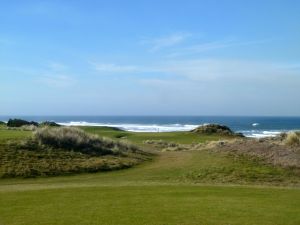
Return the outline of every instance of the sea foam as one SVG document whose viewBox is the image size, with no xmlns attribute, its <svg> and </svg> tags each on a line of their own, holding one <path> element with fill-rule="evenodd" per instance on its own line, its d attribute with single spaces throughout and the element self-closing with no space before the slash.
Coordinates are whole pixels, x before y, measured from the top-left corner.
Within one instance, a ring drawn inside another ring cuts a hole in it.
<svg viewBox="0 0 300 225">
<path fill-rule="evenodd" d="M 273 131 L 254 130 L 246 130 L 242 131 L 238 131 L 242 133 L 247 137 L 256 138 L 273 137 L 278 135 L 283 132 L 285 132 L 284 130 L 280 131 L 279 130 Z"/>
<path fill-rule="evenodd" d="M 94 123 L 82 121 L 70 121 L 72 122 L 67 122 L 59 123 L 60 125 L 69 126 L 104 126 L 117 128 L 128 131 L 137 132 L 164 132 L 183 131 L 189 131 L 199 126 L 199 125 L 179 124 L 167 124 L 163 125 L 153 124 L 121 124 L 101 123 Z"/>
<path fill-rule="evenodd" d="M 126 131 L 137 132 L 167 132 L 186 131 L 190 131 L 196 128 L 201 125 L 206 125 L 209 123 L 197 124 L 178 124 L 180 123 L 172 124 L 145 124 L 123 123 L 101 123 L 81 121 L 72 121 L 68 122 L 64 122 L 58 123 L 58 124 L 66 126 L 97 126 L 118 128 Z M 289 130 L 265 130 L 254 129 L 250 130 L 237 130 L 235 131 L 243 134 L 247 137 L 256 138 L 273 137 L 283 132 L 287 132 Z"/>
</svg>

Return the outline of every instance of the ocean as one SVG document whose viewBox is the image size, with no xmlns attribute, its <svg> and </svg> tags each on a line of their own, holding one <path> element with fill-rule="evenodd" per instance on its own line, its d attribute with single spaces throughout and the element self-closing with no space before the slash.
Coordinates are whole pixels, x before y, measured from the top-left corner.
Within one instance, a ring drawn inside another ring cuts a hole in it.
<svg viewBox="0 0 300 225">
<path fill-rule="evenodd" d="M 121 128 L 128 131 L 143 132 L 158 132 L 181 131 L 188 131 L 195 128 L 200 125 L 214 123 L 225 125 L 229 127 L 234 131 L 243 133 L 246 137 L 261 137 L 274 136 L 280 133 L 295 130 L 300 130 L 300 117 L 275 117 L 253 116 L 0 116 L 0 121 L 8 121 L 9 118 L 18 118 L 40 122 L 45 121 L 53 121 L 66 126 L 105 126 Z"/>
</svg>

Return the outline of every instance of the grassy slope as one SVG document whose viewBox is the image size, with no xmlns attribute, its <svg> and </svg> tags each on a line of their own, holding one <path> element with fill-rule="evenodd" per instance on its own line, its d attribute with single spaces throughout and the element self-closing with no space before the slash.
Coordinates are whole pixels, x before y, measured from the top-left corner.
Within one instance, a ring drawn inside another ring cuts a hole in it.
<svg viewBox="0 0 300 225">
<path fill-rule="evenodd" d="M 266 186 L 229 186 L 225 183 L 259 184 L 263 181 L 268 181 L 272 184 L 277 182 L 289 184 L 294 181 L 299 184 L 299 177 L 286 170 L 275 168 L 258 161 L 249 160 L 206 151 L 191 151 L 189 152 L 168 152 L 160 153 L 152 162 L 148 162 L 131 169 L 112 172 L 61 177 L 30 179 L 6 179 L 0 180 L 0 224 L 103 224 L 107 225 L 124 224 L 148 224 L 158 225 L 167 224 L 189 225 L 196 224 L 300 224 L 300 188 L 277 188 Z M 142 143 L 143 138 L 154 139 L 155 134 L 136 134 L 131 133 L 129 139 Z M 118 132 L 107 129 L 107 135 L 117 135 Z M 92 129 L 96 132 L 104 133 L 103 129 Z M 164 137 L 156 137 L 159 139 L 170 138 L 166 133 Z M 182 144 L 187 140 L 177 140 Z M 174 137 L 171 137 L 170 141 L 175 141 Z M 219 185 L 209 186 L 217 183 Z"/>
<path fill-rule="evenodd" d="M 32 132 L 15 129 L 16 130 L 8 130 L 2 127 L 0 130 L 0 178 L 6 177 L 30 177 L 43 176 L 64 175 L 78 173 L 90 172 L 107 171 L 127 168 L 149 159 L 149 156 L 139 153 L 127 152 L 121 155 L 109 155 L 99 156 L 93 155 L 93 156 L 74 151 L 66 151 L 62 149 L 54 149 L 48 148 L 41 150 L 28 150 L 17 142 L 12 142 L 12 140 L 22 140 L 25 138 L 30 136 Z"/>
</svg>

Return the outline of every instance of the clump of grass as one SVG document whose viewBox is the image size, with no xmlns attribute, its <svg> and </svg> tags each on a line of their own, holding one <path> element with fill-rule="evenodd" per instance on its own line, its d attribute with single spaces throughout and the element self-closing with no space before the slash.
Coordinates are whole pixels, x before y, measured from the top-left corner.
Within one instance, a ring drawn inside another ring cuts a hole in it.
<svg viewBox="0 0 300 225">
<path fill-rule="evenodd" d="M 50 147 L 76 151 L 92 155 L 101 155 L 114 154 L 131 151 L 133 152 L 138 151 L 137 147 L 128 143 L 123 142 L 119 142 L 105 137 L 100 137 L 96 135 L 87 133 L 79 128 L 61 127 L 54 128 L 52 127 L 45 127 L 36 130 L 33 135 L 32 141 L 36 142 L 40 145 L 45 145 Z"/>
<path fill-rule="evenodd" d="M 131 167 L 142 162 L 147 159 L 146 157 L 138 154 L 123 156 L 108 155 L 102 156 L 92 156 L 78 152 L 70 151 L 62 151 L 62 149 L 55 149 L 45 148 L 33 151 L 23 148 L 19 148 L 22 146 L 16 146 L 17 143 L 11 143 L 9 144 L 0 144 L 0 178 L 17 177 L 22 177 L 26 178 L 30 177 L 47 176 L 52 176 L 91 172 L 108 171 L 123 169 Z"/>
<path fill-rule="evenodd" d="M 146 140 L 142 143 L 150 145 L 154 145 L 154 146 L 163 148 L 170 147 L 176 147 L 180 145 L 178 144 L 173 142 L 169 142 L 162 140 Z"/>
<path fill-rule="evenodd" d="M 23 125 L 19 127 L 4 127 L 8 130 L 23 131 L 35 131 L 38 127 L 34 125 Z"/>
<path fill-rule="evenodd" d="M 161 150 L 162 152 L 171 151 L 181 151 L 190 150 L 188 146 L 178 145 L 180 146 L 168 147 L 164 148 Z"/>
<path fill-rule="evenodd" d="M 169 151 L 179 151 L 190 150 L 191 148 L 191 146 L 189 145 L 185 145 L 179 144 L 172 142 L 170 142 L 162 140 L 147 140 L 143 142 L 144 144 L 151 145 L 156 148 L 162 151 L 162 152 Z"/>
<path fill-rule="evenodd" d="M 131 167 L 144 161 L 150 159 L 150 154 L 146 153 L 130 143 L 118 141 L 103 137 L 87 133 L 81 129 L 66 127 L 49 127 L 37 128 L 29 139 L 15 140 L 11 139 L 6 141 L 0 142 L 0 177 L 23 177 L 52 176 L 88 172 L 106 171 L 123 169 Z"/>
<path fill-rule="evenodd" d="M 297 132 L 289 132 L 286 137 L 284 141 L 285 144 L 291 146 L 299 146 L 300 144 L 300 137 Z"/>
<path fill-rule="evenodd" d="M 37 126 L 33 125 L 24 125 L 20 127 L 21 130 L 26 131 L 35 131 L 37 128 Z"/>
</svg>

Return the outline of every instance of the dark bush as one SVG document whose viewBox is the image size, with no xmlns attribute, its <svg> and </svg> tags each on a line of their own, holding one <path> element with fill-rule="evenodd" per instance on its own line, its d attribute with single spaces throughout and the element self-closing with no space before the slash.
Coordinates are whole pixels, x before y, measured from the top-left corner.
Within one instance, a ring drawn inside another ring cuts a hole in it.
<svg viewBox="0 0 300 225">
<path fill-rule="evenodd" d="M 20 127 L 26 125 L 32 125 L 37 126 L 40 125 L 36 122 L 32 121 L 30 122 L 25 120 L 19 119 L 9 119 L 8 123 L 7 124 L 8 127 Z"/>
</svg>

